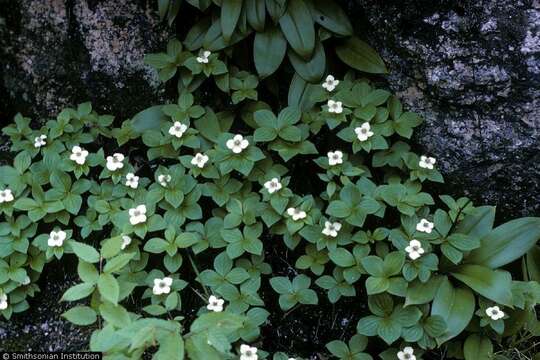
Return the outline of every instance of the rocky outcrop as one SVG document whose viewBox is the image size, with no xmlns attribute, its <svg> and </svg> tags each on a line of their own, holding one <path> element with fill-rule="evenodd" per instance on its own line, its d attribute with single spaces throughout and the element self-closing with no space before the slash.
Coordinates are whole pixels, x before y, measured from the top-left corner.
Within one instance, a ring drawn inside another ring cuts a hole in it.
<svg viewBox="0 0 540 360">
<path fill-rule="evenodd" d="M 55 116 L 61 108 L 90 100 L 96 108 L 124 117 L 130 116 L 158 100 L 159 82 L 155 73 L 143 63 L 143 54 L 164 48 L 169 30 L 161 24 L 155 10 L 153 0 L 141 1 L 124 0 L 114 1 L 84 0 L 0 0 L 0 55 L 0 63 L 2 82 L 4 108 L 40 118 Z"/>
<path fill-rule="evenodd" d="M 381 54 L 389 66 L 391 72 L 387 79 L 388 86 L 397 93 L 408 106 L 422 115 L 426 121 L 415 139 L 420 151 L 435 156 L 448 184 L 443 190 L 456 195 L 467 195 L 480 203 L 496 204 L 503 219 L 540 214 L 540 1 L 500 0 L 467 1 L 397 0 L 357 0 L 347 2 L 358 26 L 358 30 Z"/>
</svg>

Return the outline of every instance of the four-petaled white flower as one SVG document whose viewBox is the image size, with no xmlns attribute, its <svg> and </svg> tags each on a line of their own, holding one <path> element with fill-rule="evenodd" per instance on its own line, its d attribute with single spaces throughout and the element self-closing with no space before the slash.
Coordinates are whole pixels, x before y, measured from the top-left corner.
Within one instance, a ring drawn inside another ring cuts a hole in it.
<svg viewBox="0 0 540 360">
<path fill-rule="evenodd" d="M 120 153 L 116 153 L 111 156 L 106 157 L 106 166 L 109 171 L 115 171 L 119 169 L 123 168 L 124 164 L 123 165 L 124 155 Z"/>
<path fill-rule="evenodd" d="M 0 293 L 0 310 L 4 310 L 7 309 L 8 305 L 8 299 L 6 294 L 2 293 L 1 295 Z"/>
<path fill-rule="evenodd" d="M 10 202 L 14 200 L 14 197 L 12 193 L 12 190 L 8 188 L 7 188 L 3 190 L 0 190 L 0 204 Z"/>
<path fill-rule="evenodd" d="M 89 153 L 88 151 L 84 149 L 79 146 L 73 146 L 71 156 L 70 154 L 70 159 L 80 165 L 84 164 Z"/>
<path fill-rule="evenodd" d="M 337 237 L 338 233 L 342 226 L 342 224 L 338 222 L 335 222 L 325 221 L 325 225 L 323 230 L 321 231 L 324 235 L 333 237 Z"/>
<path fill-rule="evenodd" d="M 205 50 L 200 53 L 200 55 L 196 59 L 198 63 L 205 64 L 207 64 L 209 61 L 209 57 L 211 54 L 211 52 L 207 50 Z"/>
<path fill-rule="evenodd" d="M 403 350 L 398 352 L 397 355 L 398 359 L 401 360 L 416 360 L 416 356 L 414 355 L 414 351 L 412 347 L 406 346 Z"/>
<path fill-rule="evenodd" d="M 209 158 L 207 155 L 201 153 L 197 153 L 193 158 L 191 161 L 191 164 L 196 166 L 201 169 L 204 168 L 205 164 L 208 162 Z"/>
<path fill-rule="evenodd" d="M 425 251 L 422 247 L 422 245 L 419 240 L 413 239 L 409 242 L 409 244 L 405 249 L 405 250 L 408 254 L 409 257 L 413 260 L 415 260 L 421 256 Z"/>
<path fill-rule="evenodd" d="M 257 349 L 256 347 L 250 347 L 249 345 L 243 344 L 240 347 L 240 354 L 241 352 L 240 360 L 258 360 Z"/>
<path fill-rule="evenodd" d="M 370 124 L 368 122 L 364 122 L 360 127 L 356 127 L 354 130 L 357 136 L 358 140 L 362 142 L 368 140 L 371 136 L 375 135 L 374 134 L 371 130 Z"/>
<path fill-rule="evenodd" d="M 126 176 L 126 180 L 125 185 L 134 189 L 137 189 L 139 180 L 139 177 L 132 173 L 128 173 Z"/>
<path fill-rule="evenodd" d="M 169 128 L 169 134 L 174 136 L 178 138 L 181 138 L 187 129 L 188 128 L 187 125 L 181 123 L 177 121 Z"/>
<path fill-rule="evenodd" d="M 48 239 L 48 246 L 53 247 L 61 247 L 66 238 L 66 232 L 60 230 L 58 231 L 51 231 L 50 235 Z"/>
<path fill-rule="evenodd" d="M 327 91 L 332 92 L 339 83 L 339 80 L 336 80 L 333 75 L 328 75 L 325 80 L 325 81 L 322 85 L 322 87 L 326 89 Z"/>
<path fill-rule="evenodd" d="M 340 164 L 344 163 L 343 162 L 343 154 L 341 151 L 337 150 L 333 152 L 331 151 L 327 153 L 329 165 L 332 166 Z"/>
<path fill-rule="evenodd" d="M 421 168 L 430 169 L 430 170 L 434 168 L 434 164 L 436 163 L 436 159 L 432 157 L 428 157 L 424 155 L 423 154 L 420 158 L 419 165 Z"/>
<path fill-rule="evenodd" d="M 293 220 L 296 221 L 306 218 L 307 215 L 306 212 L 298 208 L 294 208 L 292 207 L 287 209 L 287 214 L 292 217 Z"/>
<path fill-rule="evenodd" d="M 210 310 L 214 312 L 219 312 L 223 311 L 224 300 L 217 297 L 213 295 L 211 295 L 208 301 L 207 309 Z"/>
<path fill-rule="evenodd" d="M 328 100 L 327 104 L 328 108 L 328 112 L 333 113 L 339 114 L 343 112 L 342 102 L 340 101 Z"/>
<path fill-rule="evenodd" d="M 172 179 L 171 175 L 167 174 L 161 174 L 159 175 L 158 176 L 158 182 L 161 186 L 165 187 L 169 184 Z"/>
<path fill-rule="evenodd" d="M 244 139 L 242 135 L 238 134 L 231 139 L 230 139 L 226 142 L 226 146 L 235 153 L 237 154 L 242 152 L 243 150 L 247 148 L 249 144 L 248 140 Z"/>
<path fill-rule="evenodd" d="M 165 277 L 162 279 L 154 279 L 153 294 L 156 295 L 166 294 L 170 293 L 171 287 L 173 280 L 173 279 L 169 277 Z"/>
<path fill-rule="evenodd" d="M 130 237 L 126 235 L 122 235 L 122 239 L 121 250 L 124 250 L 132 241 L 131 237 Z"/>
<path fill-rule="evenodd" d="M 146 222 L 147 219 L 146 214 L 146 210 L 147 210 L 145 205 L 138 205 L 137 207 L 129 209 L 130 223 L 133 225 L 137 225 L 137 224 Z"/>
<path fill-rule="evenodd" d="M 46 145 L 46 142 L 47 136 L 43 134 L 37 137 L 35 137 L 34 142 L 34 146 L 35 148 L 39 148 Z"/>
<path fill-rule="evenodd" d="M 282 184 L 280 183 L 278 178 L 272 178 L 271 180 L 267 181 L 264 183 L 264 187 L 267 189 L 268 193 L 273 194 L 273 193 L 278 191 L 282 188 Z"/>
<path fill-rule="evenodd" d="M 493 320 L 497 320 L 502 318 L 506 315 L 505 314 L 498 306 L 494 306 L 492 307 L 488 307 L 485 312 L 486 312 L 487 316 L 488 316 Z"/>
<path fill-rule="evenodd" d="M 429 221 L 425 219 L 421 219 L 419 223 L 416 226 L 416 230 L 422 232 L 429 233 L 427 234 L 431 233 L 434 227 L 434 223 L 430 222 Z"/>
</svg>

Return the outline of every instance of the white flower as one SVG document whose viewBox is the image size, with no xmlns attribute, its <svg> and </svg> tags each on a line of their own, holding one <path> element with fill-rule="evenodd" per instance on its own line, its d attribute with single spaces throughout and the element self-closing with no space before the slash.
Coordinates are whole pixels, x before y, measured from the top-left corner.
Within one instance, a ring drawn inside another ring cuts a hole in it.
<svg viewBox="0 0 540 360">
<path fill-rule="evenodd" d="M 342 224 L 338 222 L 335 222 L 325 221 L 325 226 L 322 232 L 324 235 L 333 237 L 337 237 L 338 233 L 342 226 Z"/>
<path fill-rule="evenodd" d="M 211 52 L 207 50 L 204 51 L 203 50 L 197 58 L 196 57 L 197 62 L 203 64 L 207 64 L 209 61 L 209 57 L 211 54 Z"/>
<path fill-rule="evenodd" d="M 412 260 L 416 260 L 418 258 L 425 252 L 421 245 L 421 244 L 418 240 L 414 239 L 409 242 L 409 244 L 405 249 L 409 256 Z"/>
<path fill-rule="evenodd" d="M 1 295 L 0 293 L 0 310 L 5 310 L 8 306 L 8 299 L 6 294 L 2 293 Z"/>
<path fill-rule="evenodd" d="M 133 225 L 137 225 L 137 224 L 146 222 L 147 219 L 146 214 L 146 206 L 144 205 L 139 205 L 135 208 L 133 208 L 129 209 L 130 223 Z"/>
<path fill-rule="evenodd" d="M 233 139 L 229 139 L 226 143 L 227 148 L 228 148 L 237 154 L 242 152 L 243 150 L 247 148 L 249 144 L 248 140 L 244 139 L 242 135 L 238 134 L 233 137 Z"/>
<path fill-rule="evenodd" d="M 63 243 L 66 238 L 66 233 L 61 230 L 57 232 L 55 231 L 51 231 L 48 241 L 48 246 L 53 247 L 60 247 L 64 244 Z"/>
<path fill-rule="evenodd" d="M 115 171 L 119 169 L 123 168 L 124 164 L 123 165 L 124 155 L 120 153 L 116 153 L 111 156 L 106 157 L 106 162 L 107 160 L 106 166 L 109 171 Z"/>
<path fill-rule="evenodd" d="M 161 174 L 159 175 L 158 176 L 158 182 L 161 186 L 165 187 L 169 184 L 172 179 L 171 175 L 167 174 Z"/>
<path fill-rule="evenodd" d="M 374 134 L 371 130 L 370 124 L 368 122 L 364 122 L 360 127 L 356 127 L 354 130 L 357 136 L 358 140 L 362 142 L 368 140 L 371 136 L 375 135 Z"/>
<path fill-rule="evenodd" d="M 14 200 L 14 197 L 12 193 L 11 189 L 7 188 L 3 190 L 0 190 L 0 204 L 6 202 L 4 203 L 10 202 Z"/>
<path fill-rule="evenodd" d="M 186 130 L 187 130 L 188 126 L 177 121 L 169 128 L 169 134 L 178 137 L 176 138 L 181 138 Z"/>
<path fill-rule="evenodd" d="M 436 163 L 436 159 L 432 157 L 428 157 L 424 155 L 422 155 L 419 162 L 419 165 L 421 168 L 430 169 L 430 170 L 434 168 L 434 164 Z"/>
<path fill-rule="evenodd" d="M 240 360 L 258 360 L 257 349 L 256 347 L 250 347 L 249 345 L 243 344 L 240 347 L 240 354 L 241 352 Z"/>
<path fill-rule="evenodd" d="M 327 153 L 329 165 L 332 166 L 343 163 L 343 154 L 341 151 L 337 150 L 333 152 L 331 151 Z"/>
<path fill-rule="evenodd" d="M 202 169 L 208 161 L 209 159 L 210 158 L 206 155 L 201 153 L 197 153 L 193 158 L 191 161 L 191 164 L 196 166 Z"/>
<path fill-rule="evenodd" d="M 70 159 L 80 165 L 84 164 L 89 153 L 88 151 L 84 149 L 79 146 L 73 146 L 71 156 L 70 154 Z"/>
<path fill-rule="evenodd" d="M 273 193 L 278 191 L 282 188 L 282 184 L 280 183 L 278 178 L 272 178 L 271 180 L 267 181 L 264 183 L 264 187 L 267 189 L 268 193 L 273 194 Z"/>
<path fill-rule="evenodd" d="M 325 80 L 325 81 L 322 85 L 323 88 L 330 92 L 334 90 L 337 85 L 339 84 L 339 80 L 336 80 L 333 75 L 328 75 Z"/>
<path fill-rule="evenodd" d="M 134 189 L 137 189 L 138 186 L 139 176 L 137 176 L 132 173 L 128 173 L 126 176 L 126 180 L 125 185 Z"/>
<path fill-rule="evenodd" d="M 339 114 L 343 112 L 342 102 L 340 101 L 328 100 L 327 104 L 328 108 L 328 112 L 333 113 Z"/>
<path fill-rule="evenodd" d="M 223 311 L 223 308 L 224 300 L 216 297 L 217 296 L 211 295 L 208 301 L 207 309 L 215 312 L 219 312 Z"/>
<path fill-rule="evenodd" d="M 171 287 L 173 280 L 173 279 L 169 277 L 166 277 L 162 279 L 154 279 L 153 294 L 157 295 L 166 294 L 170 293 Z"/>
<path fill-rule="evenodd" d="M 425 219 L 421 219 L 419 223 L 417 224 L 416 229 L 418 231 L 428 233 L 428 234 L 431 233 L 434 227 L 434 223 L 430 222 L 429 221 Z"/>
<path fill-rule="evenodd" d="M 486 314 L 493 320 L 497 320 L 502 318 L 506 315 L 505 314 L 498 306 L 494 306 L 492 307 L 488 307 L 486 310 Z"/>
<path fill-rule="evenodd" d="M 34 142 L 34 146 L 35 148 L 39 148 L 46 145 L 46 141 L 47 137 L 46 135 L 41 135 L 37 137 L 35 137 Z"/>
<path fill-rule="evenodd" d="M 406 347 L 402 350 L 404 351 L 399 351 L 397 354 L 398 359 L 401 360 L 416 360 L 416 356 L 414 355 L 414 351 L 412 347 Z"/>
<path fill-rule="evenodd" d="M 300 209 L 291 207 L 287 209 L 287 214 L 292 217 L 293 220 L 296 221 L 306 218 L 307 215 L 305 211 L 303 211 Z"/>
<path fill-rule="evenodd" d="M 130 237 L 126 235 L 122 235 L 122 239 L 121 250 L 124 250 L 132 241 L 131 237 Z"/>
<path fill-rule="evenodd" d="M 202 50 L 197 58 L 196 57 L 197 62 L 201 63 L 202 64 L 207 64 L 209 61 L 209 56 L 211 55 L 211 51 L 205 50 L 203 52 Z"/>
</svg>

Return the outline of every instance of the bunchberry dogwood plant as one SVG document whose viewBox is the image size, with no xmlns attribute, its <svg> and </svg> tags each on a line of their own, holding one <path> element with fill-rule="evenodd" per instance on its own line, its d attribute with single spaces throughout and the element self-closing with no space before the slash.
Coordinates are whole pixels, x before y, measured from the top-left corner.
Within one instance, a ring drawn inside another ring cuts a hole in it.
<svg viewBox="0 0 540 360">
<path fill-rule="evenodd" d="M 54 120 L 33 121 L 20 114 L 2 131 L 11 144 L 10 158 L 0 166 L 0 314 L 8 320 L 32 306 L 43 274 L 54 263 L 77 263 L 71 274 L 78 282 L 66 290 L 60 301 L 75 303 L 62 317 L 77 325 L 90 327 L 89 350 L 103 352 L 106 359 L 206 360 L 377 359 L 454 358 L 472 360 L 510 357 L 522 350 L 530 355 L 538 345 L 520 346 L 519 338 L 532 339 L 540 333 L 535 309 L 539 302 L 540 218 L 527 217 L 496 225 L 494 206 L 475 206 L 469 198 L 436 194 L 443 179 L 434 159 L 417 151 L 423 144 L 408 144 L 422 118 L 404 108 L 399 99 L 370 81 L 371 74 L 385 74 L 388 70 L 375 51 L 355 35 L 345 13 L 334 0 L 199 1 L 159 0 L 156 9 L 172 25 L 177 18 L 182 20 L 163 52 L 145 55 L 145 61 L 166 85 L 165 100 L 126 119 L 101 114 L 88 102 L 62 110 Z"/>
</svg>

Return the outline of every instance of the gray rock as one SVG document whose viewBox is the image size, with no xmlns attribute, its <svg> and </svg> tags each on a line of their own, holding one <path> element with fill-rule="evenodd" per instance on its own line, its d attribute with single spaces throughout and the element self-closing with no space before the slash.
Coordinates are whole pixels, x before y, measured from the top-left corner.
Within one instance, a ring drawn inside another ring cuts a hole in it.
<svg viewBox="0 0 540 360">
<path fill-rule="evenodd" d="M 492 0 L 472 1 L 392 0 L 383 2 L 375 0 L 346 1 L 358 25 L 358 30 L 380 53 L 391 70 L 386 84 L 398 94 L 406 105 L 424 116 L 425 123 L 414 139 L 420 152 L 435 156 L 448 184 L 442 190 L 455 195 L 468 195 L 479 203 L 496 204 L 503 219 L 540 214 L 540 1 Z"/>
<path fill-rule="evenodd" d="M 154 1 L 134 1 L 128 0 L 108 1 L 86 0 L 0 0 L 0 62 L 2 86 L 9 99 L 9 104 L 0 104 L 36 118 L 55 116 L 64 107 L 90 100 L 96 108 L 124 117 L 130 116 L 157 101 L 160 88 L 157 76 L 151 69 L 143 64 L 144 53 L 164 49 L 169 30 L 161 24 L 153 8 Z"/>
</svg>

